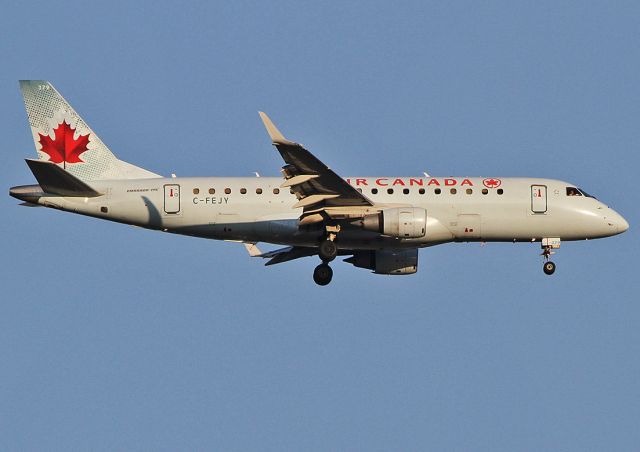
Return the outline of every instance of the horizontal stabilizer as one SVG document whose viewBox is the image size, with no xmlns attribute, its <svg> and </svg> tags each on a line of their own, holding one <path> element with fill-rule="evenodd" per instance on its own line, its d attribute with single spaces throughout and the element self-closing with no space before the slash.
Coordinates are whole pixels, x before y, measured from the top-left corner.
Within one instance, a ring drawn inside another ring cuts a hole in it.
<svg viewBox="0 0 640 452">
<path fill-rule="evenodd" d="M 101 196 L 102 194 L 96 191 L 84 182 L 63 169 L 54 163 L 42 160 L 38 160 L 26 159 L 27 164 L 37 180 L 40 186 L 45 193 L 69 197 L 92 197 Z"/>
</svg>

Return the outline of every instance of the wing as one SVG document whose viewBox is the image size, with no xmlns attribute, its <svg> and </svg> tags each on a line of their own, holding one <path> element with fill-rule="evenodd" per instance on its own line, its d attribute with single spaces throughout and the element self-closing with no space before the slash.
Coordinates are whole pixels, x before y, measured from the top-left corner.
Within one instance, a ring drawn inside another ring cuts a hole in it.
<svg viewBox="0 0 640 452">
<path fill-rule="evenodd" d="M 251 257 L 257 257 L 266 259 L 270 259 L 265 264 L 265 266 L 269 266 L 294 260 L 305 257 L 313 256 L 318 254 L 318 247 L 291 246 L 262 253 L 255 243 L 251 242 L 252 243 L 244 243 L 245 248 Z M 339 251 L 337 254 L 341 256 L 354 254 L 354 250 L 345 249 Z"/>
<path fill-rule="evenodd" d="M 265 264 L 267 266 L 273 265 L 293 260 L 304 257 L 311 256 L 318 254 L 317 248 L 311 247 L 292 246 L 279 249 L 263 253 L 257 246 L 257 244 L 252 242 L 249 243 L 245 242 L 244 245 L 247 251 L 251 257 L 257 257 L 269 259 Z"/>
<path fill-rule="evenodd" d="M 274 265 L 304 257 L 316 255 L 317 253 L 317 248 L 293 246 L 294 247 L 288 247 L 265 253 L 257 257 L 267 258 L 270 260 L 265 263 L 266 266 Z"/>
<path fill-rule="evenodd" d="M 362 208 L 371 207 L 374 203 L 353 187 L 301 145 L 286 139 L 263 111 L 259 113 L 274 146 L 278 149 L 285 163 L 282 172 L 285 180 L 281 187 L 289 187 L 296 195 L 299 201 L 295 204 L 293 208 L 303 208 L 303 217 L 320 212 L 328 208 L 358 207 Z"/>
</svg>

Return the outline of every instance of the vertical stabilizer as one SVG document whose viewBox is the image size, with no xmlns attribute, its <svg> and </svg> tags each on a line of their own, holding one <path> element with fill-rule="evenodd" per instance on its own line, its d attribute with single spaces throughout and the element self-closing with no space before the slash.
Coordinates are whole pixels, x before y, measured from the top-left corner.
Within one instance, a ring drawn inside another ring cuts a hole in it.
<svg viewBox="0 0 640 452">
<path fill-rule="evenodd" d="M 126 179 L 160 177 L 156 174 L 119 160 L 49 82 L 40 80 L 22 80 L 20 85 L 36 149 L 40 160 L 53 162 L 81 180 Z"/>
</svg>

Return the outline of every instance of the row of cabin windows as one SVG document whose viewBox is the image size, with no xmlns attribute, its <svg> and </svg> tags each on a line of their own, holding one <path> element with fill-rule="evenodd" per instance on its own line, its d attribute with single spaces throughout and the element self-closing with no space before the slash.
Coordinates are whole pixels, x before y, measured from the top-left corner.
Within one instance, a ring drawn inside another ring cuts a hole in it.
<svg viewBox="0 0 640 452">
<path fill-rule="evenodd" d="M 443 192 L 440 188 L 436 188 L 434 192 L 437 196 Z M 473 189 L 468 188 L 464 191 L 468 195 L 473 194 Z M 209 188 L 208 193 L 212 195 L 216 193 L 215 188 Z M 423 196 L 426 192 L 425 188 L 421 188 L 417 191 Z M 405 188 L 401 191 L 406 195 L 410 194 L 410 189 Z M 231 194 L 231 188 L 224 188 L 224 194 Z M 247 188 L 240 188 L 240 194 L 247 194 Z M 371 194 L 378 194 L 378 188 L 371 188 Z M 448 191 L 452 194 L 457 194 L 457 188 L 452 188 Z M 201 192 L 199 188 L 193 188 L 193 194 L 198 194 Z M 281 192 L 279 188 L 273 188 L 273 194 L 278 194 Z M 388 194 L 394 194 L 394 188 L 389 188 L 386 190 Z M 484 195 L 487 195 L 490 191 L 485 188 L 480 192 Z M 262 194 L 263 192 L 262 188 L 256 188 L 256 194 Z M 496 191 L 498 195 L 502 195 L 504 193 L 503 189 L 497 189 Z M 356 188 L 361 193 L 363 192 L 362 188 Z M 293 194 L 294 192 L 291 188 L 289 193 Z"/>
<path fill-rule="evenodd" d="M 427 192 L 425 188 L 420 188 L 418 191 L 419 194 L 423 195 Z M 406 195 L 410 194 L 410 189 L 404 188 L 401 192 Z M 449 189 L 450 194 L 457 194 L 458 189 L 454 188 Z M 440 188 L 436 188 L 433 192 L 437 195 L 441 194 L 442 190 Z M 473 189 L 468 188 L 464 191 L 468 195 L 473 194 Z M 389 188 L 386 190 L 388 194 L 394 194 L 394 188 Z M 485 188 L 480 192 L 484 195 L 489 194 L 489 190 Z M 378 188 L 372 188 L 371 191 L 372 194 L 378 194 Z M 503 189 L 497 189 L 497 194 L 501 196 L 504 192 Z M 356 189 L 361 193 L 364 191 L 360 188 Z"/>
<path fill-rule="evenodd" d="M 212 195 L 216 193 L 216 190 L 213 188 L 209 188 L 208 193 Z M 257 194 L 261 194 L 263 193 L 263 189 L 261 188 L 256 188 L 255 193 Z M 224 191 L 225 194 L 231 194 L 232 191 L 231 188 L 225 188 Z M 200 193 L 200 189 L 198 188 L 194 188 L 193 190 L 193 194 L 197 194 L 196 195 Z M 280 193 L 280 189 L 278 188 L 274 188 L 273 190 L 273 194 L 278 194 Z M 241 188 L 240 191 L 241 194 L 245 194 L 247 193 L 247 189 L 245 188 Z M 295 192 L 292 190 L 289 191 L 292 195 Z"/>
</svg>

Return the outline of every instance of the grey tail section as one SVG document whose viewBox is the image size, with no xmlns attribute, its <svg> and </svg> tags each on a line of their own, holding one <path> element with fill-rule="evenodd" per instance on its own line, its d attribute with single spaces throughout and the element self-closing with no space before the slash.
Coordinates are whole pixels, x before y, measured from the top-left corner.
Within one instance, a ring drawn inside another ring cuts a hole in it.
<svg viewBox="0 0 640 452">
<path fill-rule="evenodd" d="M 37 180 L 44 193 L 68 197 L 94 197 L 102 195 L 84 182 L 59 166 L 53 163 L 41 160 L 26 159 L 26 162 Z"/>
</svg>

